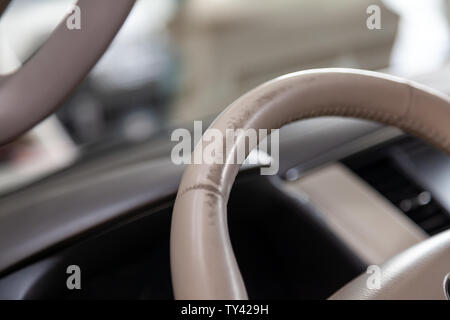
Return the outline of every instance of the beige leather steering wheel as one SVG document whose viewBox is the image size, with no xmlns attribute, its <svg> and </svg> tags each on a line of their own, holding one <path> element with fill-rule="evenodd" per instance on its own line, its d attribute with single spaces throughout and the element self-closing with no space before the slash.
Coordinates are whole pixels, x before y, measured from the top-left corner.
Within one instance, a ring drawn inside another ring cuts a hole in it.
<svg viewBox="0 0 450 320">
<path fill-rule="evenodd" d="M 260 86 L 240 98 L 228 107 L 214 122 L 210 127 L 220 130 L 225 137 L 226 129 L 274 129 L 296 120 L 324 116 L 342 116 L 369 119 L 398 127 L 427 141 L 443 151 L 450 153 L 450 102 L 447 96 L 404 80 L 372 72 L 344 69 L 322 69 L 295 73 L 275 79 Z M 171 267 L 174 292 L 177 299 L 247 299 L 247 293 L 230 242 L 227 224 L 227 203 L 230 191 L 240 166 L 227 162 L 223 164 L 192 164 L 187 167 L 180 185 L 173 213 L 171 236 Z M 450 230 L 407 250 L 382 266 L 381 289 L 367 289 L 365 274 L 351 282 L 332 297 L 338 299 L 444 299 L 443 279 L 450 271 Z M 227 150 L 226 159 L 233 159 L 241 145 L 246 143 L 244 137 L 238 137 L 232 147 Z M 256 146 L 251 144 L 246 150 L 247 154 Z M 197 146 L 194 155 L 203 151 Z M 201 143 L 205 145 L 209 142 L 202 139 Z"/>
<path fill-rule="evenodd" d="M 12 74 L 0 77 L 0 146 L 11 141 L 28 130 L 54 112 L 60 104 L 79 83 L 101 57 L 124 22 L 136 0 L 79 0 L 76 4 L 80 7 L 81 29 L 69 30 L 66 25 L 66 19 L 63 20 L 50 37 L 25 65 Z M 0 2 L 0 15 L 6 7 L 9 1 Z"/>
</svg>

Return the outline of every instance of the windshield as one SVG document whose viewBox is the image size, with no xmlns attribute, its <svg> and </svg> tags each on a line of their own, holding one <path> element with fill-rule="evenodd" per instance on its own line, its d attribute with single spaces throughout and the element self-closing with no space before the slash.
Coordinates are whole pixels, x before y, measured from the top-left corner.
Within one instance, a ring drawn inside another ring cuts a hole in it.
<svg viewBox="0 0 450 320">
<path fill-rule="evenodd" d="M 126 23 L 104 56 L 81 85 L 65 102 L 56 115 L 51 117 L 16 142 L 0 149 L 0 193 L 8 192 L 58 170 L 82 161 L 91 155 L 116 150 L 127 152 L 127 146 L 151 142 L 158 136 L 170 141 L 170 129 L 182 127 L 192 129 L 194 120 L 211 119 L 242 94 L 265 81 L 284 74 L 306 69 L 332 67 L 347 67 L 382 71 L 406 77 L 415 77 L 449 69 L 448 64 L 450 48 L 449 19 L 449 0 L 386 0 L 382 1 L 276 0 L 138 0 Z M 46 39 L 75 0 L 13 0 L 2 17 L 0 24 L 0 74 L 12 73 L 28 60 Z M 81 13 L 80 28 L 83 22 Z"/>
</svg>

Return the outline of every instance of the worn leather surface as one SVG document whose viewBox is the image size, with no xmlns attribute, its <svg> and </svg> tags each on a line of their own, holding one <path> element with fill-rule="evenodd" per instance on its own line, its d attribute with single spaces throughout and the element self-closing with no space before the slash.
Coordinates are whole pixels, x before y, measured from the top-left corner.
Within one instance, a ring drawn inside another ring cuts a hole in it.
<svg viewBox="0 0 450 320">
<path fill-rule="evenodd" d="M 225 137 L 226 129 L 275 129 L 291 122 L 303 119 L 330 115 L 361 118 L 372 120 L 395 126 L 424 139 L 448 153 L 450 152 L 450 103 L 448 97 L 410 82 L 377 73 L 358 70 L 342 69 L 320 69 L 291 74 L 273 80 L 258 87 L 240 98 L 226 109 L 210 127 L 220 130 Z M 171 257 L 172 279 L 176 299 L 247 299 L 247 293 L 230 242 L 226 218 L 226 206 L 229 194 L 240 165 L 226 162 L 225 164 L 192 164 L 187 167 L 180 185 L 174 209 L 171 236 Z M 226 151 L 226 159 L 232 159 L 245 141 L 244 137 L 238 138 L 234 145 Z M 202 152 L 199 144 L 194 151 L 193 156 Z M 209 142 L 202 139 L 201 144 L 205 147 Z M 256 146 L 250 145 L 247 149 L 247 153 Z"/>
</svg>

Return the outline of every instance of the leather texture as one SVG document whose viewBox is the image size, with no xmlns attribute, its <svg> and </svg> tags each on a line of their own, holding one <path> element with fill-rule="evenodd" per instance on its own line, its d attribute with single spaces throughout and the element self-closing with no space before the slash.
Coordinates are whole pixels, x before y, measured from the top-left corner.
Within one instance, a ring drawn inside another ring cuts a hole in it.
<svg viewBox="0 0 450 320">
<path fill-rule="evenodd" d="M 68 30 L 65 18 L 50 37 L 25 65 L 14 73 L 0 80 L 0 145 L 7 143 L 28 130 L 55 111 L 59 105 L 78 84 L 101 57 L 124 22 L 136 0 L 116 0 L 113 5 L 110 0 L 79 0 L 77 4 L 81 11 L 81 30 Z"/>
<path fill-rule="evenodd" d="M 447 299 L 444 287 L 444 281 L 450 272 L 450 230 L 448 230 L 404 251 L 381 266 L 380 267 L 380 288 L 372 288 L 366 284 L 374 274 L 363 274 L 348 284 L 329 298 L 333 300 L 351 299 L 372 300 L 410 300 Z"/>
<path fill-rule="evenodd" d="M 268 82 L 247 93 L 232 104 L 216 119 L 208 130 L 212 128 L 220 130 L 225 138 L 227 129 L 276 129 L 288 123 L 303 119 L 324 116 L 341 116 L 368 119 L 395 126 L 424 139 L 444 151 L 450 153 L 450 102 L 447 96 L 401 79 L 373 72 L 347 69 L 319 69 L 290 74 Z M 224 150 L 227 161 L 223 164 L 191 164 L 186 168 L 179 189 L 173 213 L 171 236 L 171 268 L 174 291 L 176 299 L 247 299 L 247 293 L 230 242 L 227 224 L 227 203 L 230 191 L 241 164 L 230 163 L 229 159 L 234 159 L 239 149 L 246 144 L 246 139 L 241 134 L 235 141 L 233 146 Z M 193 152 L 193 157 L 201 157 L 203 147 L 210 143 L 203 138 Z M 257 145 L 246 145 L 247 154 Z"/>
</svg>

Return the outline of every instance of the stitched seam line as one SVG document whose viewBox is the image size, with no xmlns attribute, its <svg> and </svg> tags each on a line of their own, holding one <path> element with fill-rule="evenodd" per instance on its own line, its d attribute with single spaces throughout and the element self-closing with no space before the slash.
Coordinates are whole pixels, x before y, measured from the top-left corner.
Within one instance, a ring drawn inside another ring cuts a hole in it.
<svg viewBox="0 0 450 320">
<path fill-rule="evenodd" d="M 450 145 L 448 139 L 434 130 L 424 126 L 422 123 L 409 119 L 402 119 L 398 116 L 383 112 L 367 110 L 362 110 L 358 108 L 344 107 L 337 107 L 333 108 L 326 108 L 315 111 L 307 112 L 283 122 L 279 124 L 279 127 L 292 122 L 307 118 L 312 118 L 320 116 L 335 115 L 342 115 L 376 121 L 387 123 L 407 130 L 417 134 L 421 137 L 426 137 L 434 144 L 438 146 L 443 147 L 450 153 Z"/>
<path fill-rule="evenodd" d="M 423 126 L 423 123 L 410 119 L 402 119 L 403 116 L 397 116 L 389 113 L 371 110 L 367 110 L 351 107 L 332 107 L 303 113 L 280 123 L 275 128 L 279 128 L 289 123 L 303 119 L 324 116 L 347 116 L 369 120 L 377 121 L 399 127 L 428 140 L 437 147 L 443 147 L 450 154 L 450 144 L 447 138 L 431 128 Z M 186 188 L 181 192 L 180 197 L 192 190 L 207 190 L 225 198 L 219 188 L 211 184 L 205 183 L 191 186 Z M 408 114 L 411 106 L 412 98 L 412 89 L 409 85 L 410 96 L 404 117 Z"/>
<path fill-rule="evenodd" d="M 203 190 L 208 191 L 220 196 L 220 197 L 224 198 L 223 194 L 222 193 L 218 188 L 211 184 L 203 183 L 205 184 L 197 184 L 186 188 L 180 193 L 180 197 L 181 197 L 185 194 L 190 191 L 197 190 Z"/>
</svg>

